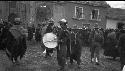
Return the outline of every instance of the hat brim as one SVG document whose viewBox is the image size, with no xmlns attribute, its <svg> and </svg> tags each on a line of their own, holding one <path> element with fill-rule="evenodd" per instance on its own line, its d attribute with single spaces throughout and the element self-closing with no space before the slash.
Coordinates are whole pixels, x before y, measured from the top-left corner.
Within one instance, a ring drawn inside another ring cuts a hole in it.
<svg viewBox="0 0 125 71">
<path fill-rule="evenodd" d="M 60 21 L 57 23 L 62 23 L 67 24 L 67 22 Z"/>
</svg>

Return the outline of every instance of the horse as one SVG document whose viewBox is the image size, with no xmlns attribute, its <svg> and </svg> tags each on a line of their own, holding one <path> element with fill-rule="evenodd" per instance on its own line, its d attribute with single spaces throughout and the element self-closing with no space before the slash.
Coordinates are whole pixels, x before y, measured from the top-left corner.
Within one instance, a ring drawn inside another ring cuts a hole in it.
<svg viewBox="0 0 125 71">
<path fill-rule="evenodd" d="M 15 38 L 10 30 L 11 27 L 10 27 L 6 25 L 3 27 L 3 29 L 1 33 L 1 43 L 2 47 L 6 50 L 3 50 L 7 53 L 6 54 L 8 57 L 12 62 L 14 64 L 19 62 L 18 59 L 18 57 L 20 57 L 20 61 L 21 60 L 25 53 L 27 48 L 26 43 L 26 38 L 23 36 L 21 36 L 16 39 Z"/>
</svg>

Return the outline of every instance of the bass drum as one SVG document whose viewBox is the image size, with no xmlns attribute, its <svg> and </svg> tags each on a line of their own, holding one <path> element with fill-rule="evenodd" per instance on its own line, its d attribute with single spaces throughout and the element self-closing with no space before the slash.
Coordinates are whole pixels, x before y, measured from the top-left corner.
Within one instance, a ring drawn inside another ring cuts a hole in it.
<svg viewBox="0 0 125 71">
<path fill-rule="evenodd" d="M 45 46 L 45 47 L 49 48 L 53 48 L 57 47 L 58 44 L 57 40 L 57 36 L 53 33 L 47 33 L 43 35 L 42 41 Z"/>
</svg>

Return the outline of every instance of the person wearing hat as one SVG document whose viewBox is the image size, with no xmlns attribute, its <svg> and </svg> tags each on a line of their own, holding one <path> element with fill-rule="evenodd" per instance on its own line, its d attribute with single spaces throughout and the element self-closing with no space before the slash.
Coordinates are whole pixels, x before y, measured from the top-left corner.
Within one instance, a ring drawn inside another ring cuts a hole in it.
<svg viewBox="0 0 125 71">
<path fill-rule="evenodd" d="M 67 28 L 67 25 L 68 21 L 67 23 L 66 19 L 62 19 L 57 23 L 59 23 L 61 28 L 64 30 L 68 29 Z"/>
<path fill-rule="evenodd" d="M 94 25 L 94 28 L 90 34 L 90 37 L 89 37 L 91 45 L 90 51 L 91 53 L 91 62 L 96 63 L 94 64 L 99 65 L 99 56 L 100 58 L 99 53 L 100 49 L 104 41 L 104 38 L 102 33 L 100 29 L 99 31 L 99 27 L 97 23 Z"/>
<path fill-rule="evenodd" d="M 54 21 L 55 20 L 51 19 L 48 21 L 48 27 L 47 25 L 46 33 L 52 32 L 53 31 Z"/>
<path fill-rule="evenodd" d="M 95 23 L 93 30 L 94 29 L 99 29 L 99 27 L 98 23 Z"/>
<path fill-rule="evenodd" d="M 59 23 L 61 28 L 58 34 L 58 38 L 59 42 L 58 40 L 57 53 L 57 58 L 58 64 L 60 67 L 59 71 L 60 70 L 64 70 L 65 69 L 66 61 L 66 60 L 68 56 L 68 52 L 70 52 L 69 49 L 69 31 L 67 29 L 67 25 L 68 21 L 67 23 L 66 19 L 62 19 L 57 23 Z"/>
<path fill-rule="evenodd" d="M 21 22 L 20 18 L 15 18 L 14 25 L 20 25 L 21 23 Z"/>
<path fill-rule="evenodd" d="M 46 32 L 44 33 L 49 33 L 53 32 L 54 20 L 52 19 L 51 18 L 48 22 L 48 27 L 47 25 Z M 46 53 L 45 57 L 46 59 L 49 55 L 50 58 L 53 52 L 54 48 L 46 48 Z M 50 54 L 51 54 L 51 55 L 50 56 Z"/>
<path fill-rule="evenodd" d="M 121 22 L 118 22 L 118 28 L 119 32 L 117 34 L 119 43 L 118 44 L 119 52 L 120 56 L 121 70 L 124 71 L 125 69 L 125 31 L 123 27 L 124 27 L 125 23 Z"/>
<path fill-rule="evenodd" d="M 20 27 L 21 21 L 20 23 L 20 18 L 15 18 L 15 22 L 14 20 L 12 28 L 14 29 L 15 27 L 16 30 L 20 30 L 21 25 Z"/>
</svg>

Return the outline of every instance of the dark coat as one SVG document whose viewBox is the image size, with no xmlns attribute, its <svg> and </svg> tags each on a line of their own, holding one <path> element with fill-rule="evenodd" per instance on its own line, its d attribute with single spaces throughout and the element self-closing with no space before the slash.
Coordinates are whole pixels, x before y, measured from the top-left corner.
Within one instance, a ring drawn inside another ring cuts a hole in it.
<svg viewBox="0 0 125 71">
<path fill-rule="evenodd" d="M 122 66 L 120 67 L 122 68 L 124 64 L 125 66 L 125 30 L 121 30 L 120 32 L 121 32 L 119 39 L 119 46 L 118 44 L 120 51 L 120 61 Z"/>
<path fill-rule="evenodd" d="M 31 40 L 33 37 L 33 31 L 32 27 L 28 27 L 28 40 Z"/>
<path fill-rule="evenodd" d="M 78 32 L 74 32 L 76 33 L 71 33 L 70 37 L 71 35 L 71 42 L 70 40 L 71 45 L 70 50 L 70 62 L 72 63 L 73 60 L 76 60 L 78 65 L 79 65 L 81 61 L 80 57 L 81 57 L 82 48 L 80 42 L 81 41 L 80 38 L 79 34 L 81 33 Z"/>
<path fill-rule="evenodd" d="M 41 33 L 40 32 L 40 28 L 37 28 L 35 34 L 35 40 L 37 41 L 41 41 L 42 37 Z"/>
<path fill-rule="evenodd" d="M 111 32 L 107 33 L 107 35 L 105 39 L 104 53 L 105 56 L 118 57 L 119 57 L 119 55 L 118 48 L 116 48 L 117 44 L 116 32 L 114 31 L 109 31 Z"/>
<path fill-rule="evenodd" d="M 64 67 L 66 62 L 67 57 L 67 53 L 68 47 L 67 49 L 68 44 L 67 46 L 68 42 L 68 40 L 69 36 L 68 31 L 65 31 L 61 29 L 58 33 L 58 40 L 59 40 L 57 48 L 57 58 L 58 64 L 62 67 Z"/>
</svg>

